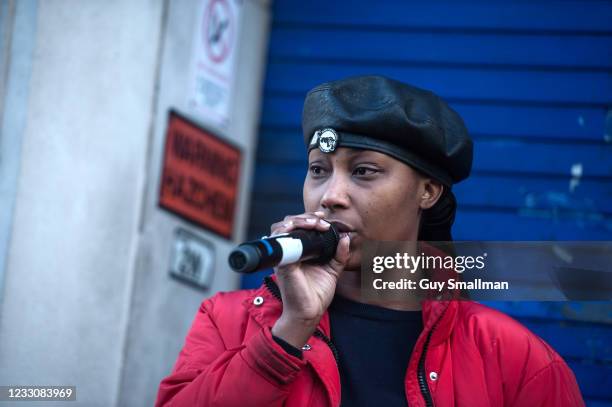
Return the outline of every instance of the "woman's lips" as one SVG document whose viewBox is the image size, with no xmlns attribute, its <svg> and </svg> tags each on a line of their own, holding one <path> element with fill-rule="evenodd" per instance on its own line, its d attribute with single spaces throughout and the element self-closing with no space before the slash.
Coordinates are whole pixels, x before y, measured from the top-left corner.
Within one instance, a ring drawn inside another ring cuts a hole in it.
<svg viewBox="0 0 612 407">
<path fill-rule="evenodd" d="M 351 226 L 339 221 L 333 220 L 326 220 L 330 223 L 333 224 L 337 231 L 340 233 L 352 232 L 354 230 Z"/>
<path fill-rule="evenodd" d="M 333 220 L 329 220 L 330 223 L 332 223 L 340 235 L 341 236 L 348 234 L 350 239 L 352 240 L 357 236 L 357 232 L 349 225 L 345 223 L 338 221 Z"/>
</svg>

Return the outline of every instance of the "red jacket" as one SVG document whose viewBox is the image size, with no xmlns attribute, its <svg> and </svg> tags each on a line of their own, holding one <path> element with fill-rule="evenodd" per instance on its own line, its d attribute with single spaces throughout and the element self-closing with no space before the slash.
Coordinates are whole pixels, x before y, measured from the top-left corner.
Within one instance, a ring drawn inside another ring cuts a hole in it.
<svg viewBox="0 0 612 407">
<path fill-rule="evenodd" d="M 339 372 L 329 341 L 330 333 L 329 317 L 326 312 L 319 324 L 319 333 L 309 339 L 310 349 L 303 351 L 303 359 L 290 355 L 272 338 L 270 329 L 281 314 L 282 308 L 274 278 L 257 289 L 220 293 L 202 303 L 171 374 L 160 383 L 156 406 L 271 406 L 339 406 L 341 394 Z M 465 406 L 570 407 L 584 406 L 574 375 L 559 355 L 542 340 L 509 316 L 475 302 L 458 300 L 446 301 L 425 300 L 422 309 L 424 328 L 412 352 L 405 378 L 407 402 L 410 407 L 435 406 Z"/>
</svg>

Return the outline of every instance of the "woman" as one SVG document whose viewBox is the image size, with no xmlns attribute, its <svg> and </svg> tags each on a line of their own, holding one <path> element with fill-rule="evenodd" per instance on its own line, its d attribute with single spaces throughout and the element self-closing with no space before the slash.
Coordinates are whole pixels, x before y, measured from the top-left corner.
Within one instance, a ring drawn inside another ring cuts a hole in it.
<svg viewBox="0 0 612 407">
<path fill-rule="evenodd" d="M 365 76 L 321 84 L 306 95 L 302 122 L 309 163 L 303 190 L 305 212 L 271 225 L 272 235 L 300 228 L 326 230 L 333 221 L 342 234 L 334 259 L 324 265 L 297 263 L 277 268 L 259 289 L 220 293 L 203 302 L 171 375 L 160 383 L 157 406 L 344 406 L 584 406 L 573 374 L 562 359 L 547 344 L 510 317 L 474 302 L 453 300 L 393 301 L 367 301 L 361 296 L 360 267 L 364 240 L 452 240 L 450 233 L 456 206 L 450 187 L 470 175 L 473 145 L 460 117 L 434 94 L 384 77 Z"/>
</svg>

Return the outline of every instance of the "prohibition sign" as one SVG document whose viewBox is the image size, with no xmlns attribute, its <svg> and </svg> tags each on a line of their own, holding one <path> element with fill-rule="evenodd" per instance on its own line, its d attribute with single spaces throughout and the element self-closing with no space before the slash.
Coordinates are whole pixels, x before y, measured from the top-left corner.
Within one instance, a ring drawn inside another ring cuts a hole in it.
<svg viewBox="0 0 612 407">
<path fill-rule="evenodd" d="M 203 29 L 203 39 L 207 55 L 214 63 L 223 63 L 230 53 L 233 41 L 234 31 L 234 22 L 230 7 L 226 0 L 211 0 L 204 14 Z"/>
</svg>

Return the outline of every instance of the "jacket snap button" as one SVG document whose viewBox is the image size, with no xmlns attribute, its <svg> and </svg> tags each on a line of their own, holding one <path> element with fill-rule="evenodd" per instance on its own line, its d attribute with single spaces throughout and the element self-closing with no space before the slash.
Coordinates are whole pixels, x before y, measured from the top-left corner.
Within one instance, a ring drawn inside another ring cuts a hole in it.
<svg viewBox="0 0 612 407">
<path fill-rule="evenodd" d="M 304 344 L 306 345 L 303 345 L 301 349 L 304 351 L 307 351 L 311 349 L 311 346 L 308 344 Z"/>
<path fill-rule="evenodd" d="M 258 296 L 254 298 L 253 303 L 254 305 L 259 306 L 262 304 L 263 304 L 264 300 L 263 297 L 259 296 Z"/>
<path fill-rule="evenodd" d="M 439 375 L 435 372 L 430 372 L 429 376 L 432 381 L 433 381 L 437 380 L 438 376 Z"/>
</svg>

